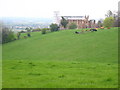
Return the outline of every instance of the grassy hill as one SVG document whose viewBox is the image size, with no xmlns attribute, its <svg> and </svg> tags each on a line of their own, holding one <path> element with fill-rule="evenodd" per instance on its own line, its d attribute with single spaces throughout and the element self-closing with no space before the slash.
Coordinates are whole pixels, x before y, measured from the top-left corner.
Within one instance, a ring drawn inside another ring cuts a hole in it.
<svg viewBox="0 0 120 90">
<path fill-rule="evenodd" d="M 41 88 L 45 87 L 48 88 L 67 88 L 81 88 L 79 87 L 89 88 L 96 87 L 94 88 L 101 87 L 107 88 L 110 87 L 117 87 L 118 85 L 118 76 L 117 78 L 118 72 L 118 32 L 117 28 L 112 28 L 110 29 L 103 29 L 105 30 L 100 29 L 96 32 L 87 32 L 80 34 L 76 34 L 74 33 L 76 30 L 64 30 L 43 35 L 39 32 L 34 32 L 30 34 L 32 35 L 30 38 L 22 39 L 9 43 L 3 45 L 3 87 L 23 87 L 28 88 L 26 87 Z"/>
</svg>

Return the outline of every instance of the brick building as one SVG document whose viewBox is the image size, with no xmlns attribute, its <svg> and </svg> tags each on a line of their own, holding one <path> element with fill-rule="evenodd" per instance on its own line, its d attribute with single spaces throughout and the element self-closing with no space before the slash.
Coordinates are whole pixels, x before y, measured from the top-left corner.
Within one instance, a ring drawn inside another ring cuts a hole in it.
<svg viewBox="0 0 120 90">
<path fill-rule="evenodd" d="M 77 25 L 77 29 L 88 28 L 95 28 L 96 26 L 95 20 L 89 20 L 89 16 L 61 16 L 64 17 L 67 21 L 68 19 L 68 27 L 71 23 L 75 23 Z"/>
</svg>

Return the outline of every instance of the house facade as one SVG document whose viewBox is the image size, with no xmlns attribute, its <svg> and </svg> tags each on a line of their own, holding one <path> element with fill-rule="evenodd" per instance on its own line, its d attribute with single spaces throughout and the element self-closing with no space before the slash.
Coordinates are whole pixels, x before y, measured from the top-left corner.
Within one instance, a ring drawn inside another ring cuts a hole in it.
<svg viewBox="0 0 120 90">
<path fill-rule="evenodd" d="M 88 28 L 96 28 L 96 25 L 95 20 L 89 20 L 89 16 L 60 16 L 63 17 L 67 20 L 68 20 L 68 27 L 71 23 L 75 23 L 77 25 L 77 29 Z"/>
</svg>

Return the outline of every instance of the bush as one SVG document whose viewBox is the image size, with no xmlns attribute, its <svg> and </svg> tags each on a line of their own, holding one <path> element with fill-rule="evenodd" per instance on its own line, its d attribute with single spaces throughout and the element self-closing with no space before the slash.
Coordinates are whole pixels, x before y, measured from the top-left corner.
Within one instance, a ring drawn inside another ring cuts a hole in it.
<svg viewBox="0 0 120 90">
<path fill-rule="evenodd" d="M 15 40 L 14 32 L 13 32 L 8 28 L 6 27 L 2 27 L 2 43 L 5 43 L 10 42 L 14 40 Z"/>
<path fill-rule="evenodd" d="M 56 24 L 51 24 L 50 27 L 51 32 L 56 31 L 60 30 L 59 29 L 59 26 Z"/>
<path fill-rule="evenodd" d="M 69 25 L 69 29 L 76 29 L 77 27 L 78 26 L 74 23 L 72 23 Z"/>
<path fill-rule="evenodd" d="M 114 18 L 112 17 L 108 17 L 106 18 L 105 19 L 103 25 L 108 28 L 108 27 L 112 27 L 114 23 Z"/>
<path fill-rule="evenodd" d="M 42 34 L 46 34 L 46 28 L 43 28 L 42 30 Z"/>
</svg>

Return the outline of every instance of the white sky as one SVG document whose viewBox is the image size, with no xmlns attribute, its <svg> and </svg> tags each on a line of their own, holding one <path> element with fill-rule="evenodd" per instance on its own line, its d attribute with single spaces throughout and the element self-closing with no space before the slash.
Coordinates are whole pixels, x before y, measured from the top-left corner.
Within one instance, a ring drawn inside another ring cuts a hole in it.
<svg viewBox="0 0 120 90">
<path fill-rule="evenodd" d="M 91 17 L 89 18 L 95 19 L 104 18 L 107 11 L 110 10 L 114 11 L 115 9 L 117 12 L 118 8 L 118 1 L 120 0 L 0 0 L 0 17 L 38 17 L 42 18 L 42 17 L 46 18 L 50 18 L 54 16 L 54 11 L 60 11 L 60 15 L 63 16 L 67 15 L 70 16 L 72 15 L 79 16 L 89 15 Z"/>
</svg>

